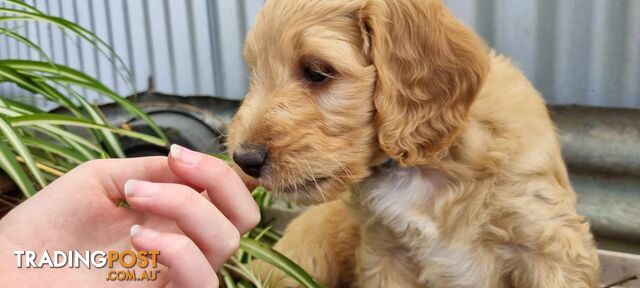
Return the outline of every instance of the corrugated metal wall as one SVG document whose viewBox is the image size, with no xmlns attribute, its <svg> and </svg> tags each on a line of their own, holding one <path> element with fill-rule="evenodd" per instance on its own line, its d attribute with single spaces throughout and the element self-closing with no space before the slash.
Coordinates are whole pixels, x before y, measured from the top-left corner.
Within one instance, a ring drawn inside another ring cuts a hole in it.
<svg viewBox="0 0 640 288">
<path fill-rule="evenodd" d="M 498 51 L 512 57 L 551 104 L 581 104 L 599 106 L 640 107 L 640 0 L 489 0 L 478 1 L 457 0 L 445 0 L 457 15 L 486 39 L 488 43 Z"/>
<path fill-rule="evenodd" d="M 486 39 L 488 43 L 498 51 L 512 57 L 552 104 L 576 104 L 640 108 L 640 0 L 486 0 L 480 1 L 458 0 L 445 0 L 457 15 Z M 135 76 L 136 90 L 146 90 L 148 77 L 153 75 L 158 91 L 180 95 L 214 95 L 231 99 L 242 99 L 247 83 L 246 72 L 241 57 L 241 48 L 245 32 L 250 26 L 264 0 L 26 0 L 45 11 L 63 16 L 91 29 L 114 46 L 117 52 L 131 67 Z M 123 94 L 130 93 L 109 62 L 95 53 L 87 44 L 77 45 L 75 40 L 45 25 L 30 23 L 20 29 L 41 45 L 58 61 L 87 71 Z M 36 57 L 35 53 L 30 54 L 26 48 L 0 36 L 0 57 Z M 19 95 L 17 89 L 0 85 L 2 95 Z"/>
<path fill-rule="evenodd" d="M 153 76 L 156 89 L 161 92 L 178 95 L 208 95 L 234 99 L 243 99 L 248 81 L 241 55 L 245 31 L 250 27 L 264 0 L 223 1 L 194 0 L 25 0 L 45 12 L 71 20 L 92 31 L 111 45 L 133 72 L 136 91 L 147 90 L 149 77 Z M 88 43 L 83 43 L 47 24 L 31 22 L 13 23 L 0 22 L 1 27 L 18 28 L 20 33 L 27 36 L 40 46 L 56 61 L 84 71 L 97 78 L 123 95 L 132 94 L 130 86 L 121 76 L 117 68 L 103 55 L 98 54 Z M 24 45 L 0 35 L 0 58 L 27 58 L 38 59 L 39 55 Z M 0 83 L 0 93 L 43 105 L 45 101 L 32 99 L 16 87 Z M 89 94 L 91 101 L 100 102 L 104 100 L 99 95 Z M 0 6 L 11 6 L 1 1 Z"/>
</svg>

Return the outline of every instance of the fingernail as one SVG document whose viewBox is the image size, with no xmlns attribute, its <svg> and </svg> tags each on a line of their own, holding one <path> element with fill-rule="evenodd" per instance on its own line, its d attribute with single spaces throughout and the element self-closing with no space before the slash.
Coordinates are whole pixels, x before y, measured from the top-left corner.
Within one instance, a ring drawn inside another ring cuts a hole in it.
<svg viewBox="0 0 640 288">
<path fill-rule="evenodd" d="M 146 228 L 136 224 L 137 225 L 133 225 L 130 229 L 130 236 L 133 237 L 145 239 L 150 239 L 154 238 L 160 234 L 161 233 L 157 231 L 152 229 Z"/>
<path fill-rule="evenodd" d="M 131 197 L 133 192 L 133 188 L 135 184 L 138 181 L 131 179 L 129 180 L 127 180 L 124 185 L 124 192 L 126 197 Z"/>
<path fill-rule="evenodd" d="M 145 198 L 153 196 L 161 188 L 157 184 L 150 182 L 136 180 L 130 179 L 125 182 L 125 187 L 124 187 L 126 198 Z"/>
<path fill-rule="evenodd" d="M 199 162 L 202 157 L 202 154 L 195 152 L 183 147 L 176 144 L 172 144 L 170 148 L 170 154 L 173 159 L 178 161 L 186 165 L 194 165 Z"/>
</svg>

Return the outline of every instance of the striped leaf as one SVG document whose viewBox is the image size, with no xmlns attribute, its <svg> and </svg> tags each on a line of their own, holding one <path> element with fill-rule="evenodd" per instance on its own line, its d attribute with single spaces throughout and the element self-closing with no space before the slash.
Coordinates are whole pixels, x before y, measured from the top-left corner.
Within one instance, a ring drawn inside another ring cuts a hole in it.
<svg viewBox="0 0 640 288">
<path fill-rule="evenodd" d="M 311 276 L 298 265 L 285 256 L 269 247 L 269 246 L 259 241 L 245 237 L 241 239 L 240 248 L 244 250 L 258 259 L 270 264 L 279 269 L 306 288 L 318 288 L 322 286 L 315 281 Z"/>
<path fill-rule="evenodd" d="M 14 127 L 17 127 L 33 125 L 64 125 L 94 129 L 105 129 L 121 135 L 141 140 L 159 146 L 166 146 L 166 142 L 162 139 L 145 134 L 100 124 L 87 120 L 70 116 L 55 114 L 33 114 L 29 115 L 7 118 L 8 122 Z"/>
<path fill-rule="evenodd" d="M 26 197 L 31 197 L 37 192 L 31 180 L 16 159 L 16 155 L 6 143 L 0 140 L 0 166 L 9 176 L 23 192 Z"/>
<path fill-rule="evenodd" d="M 95 79 L 79 71 L 64 65 L 57 64 L 53 67 L 46 62 L 27 60 L 0 60 L 0 64 L 15 70 L 25 72 L 37 72 L 44 77 L 55 82 L 74 85 L 92 90 L 110 98 L 134 116 L 138 117 L 144 121 L 156 132 L 157 136 L 167 141 L 166 136 L 160 127 L 143 111 L 128 100 L 119 95 Z"/>
<path fill-rule="evenodd" d="M 35 161 L 30 151 L 22 141 L 20 136 L 16 132 L 10 124 L 5 118 L 0 116 L 0 132 L 6 137 L 7 141 L 13 148 L 16 152 L 16 156 L 20 156 L 24 161 L 24 163 L 41 188 L 45 187 L 48 184 L 41 172 L 37 166 Z"/>
</svg>

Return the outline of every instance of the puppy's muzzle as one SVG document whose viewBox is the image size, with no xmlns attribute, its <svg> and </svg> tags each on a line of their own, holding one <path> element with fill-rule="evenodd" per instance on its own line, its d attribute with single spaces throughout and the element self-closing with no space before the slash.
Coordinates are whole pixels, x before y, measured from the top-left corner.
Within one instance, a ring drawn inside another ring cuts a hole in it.
<svg viewBox="0 0 640 288">
<path fill-rule="evenodd" d="M 268 150 L 266 145 L 260 144 L 241 144 L 235 151 L 233 155 L 233 160 L 246 174 L 251 176 L 255 178 L 259 178 L 260 176 L 268 155 Z"/>
</svg>

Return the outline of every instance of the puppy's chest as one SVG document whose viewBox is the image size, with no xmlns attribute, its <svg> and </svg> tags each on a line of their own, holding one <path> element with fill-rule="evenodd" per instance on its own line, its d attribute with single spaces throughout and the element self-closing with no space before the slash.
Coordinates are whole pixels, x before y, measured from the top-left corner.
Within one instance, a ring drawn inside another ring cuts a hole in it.
<svg viewBox="0 0 640 288">
<path fill-rule="evenodd" d="M 446 180 L 445 176 L 437 173 L 430 174 L 418 168 L 379 168 L 372 176 L 364 181 L 359 188 L 360 193 L 357 208 L 365 224 L 369 222 L 378 222 L 395 233 L 401 235 L 419 232 L 422 236 L 434 239 L 438 238 L 438 233 L 433 215 L 433 210 L 436 199 L 443 189 Z"/>
<path fill-rule="evenodd" d="M 360 218 L 364 227 L 364 239 L 375 239 L 381 236 L 376 234 L 383 231 L 394 236 L 379 241 L 398 241 L 398 244 L 409 250 L 413 264 L 423 267 L 422 275 L 416 275 L 422 283 L 439 286 L 450 285 L 457 287 L 475 287 L 486 280 L 478 270 L 482 266 L 473 252 L 473 247 L 462 245 L 451 246 L 446 243 L 433 216 L 433 210 L 439 197 L 446 197 L 446 176 L 437 172 L 425 172 L 418 168 L 395 168 L 378 171 L 361 186 Z M 389 246 L 389 243 L 378 243 L 383 246 Z M 369 227 L 380 227 L 375 229 L 366 229 Z"/>
</svg>

